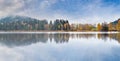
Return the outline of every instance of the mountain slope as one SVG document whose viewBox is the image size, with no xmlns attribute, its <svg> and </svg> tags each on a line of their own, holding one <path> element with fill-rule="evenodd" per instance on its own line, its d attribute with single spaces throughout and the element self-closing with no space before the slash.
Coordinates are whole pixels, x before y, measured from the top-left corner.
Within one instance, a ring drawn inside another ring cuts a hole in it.
<svg viewBox="0 0 120 61">
<path fill-rule="evenodd" d="M 111 23 L 115 25 L 117 24 L 120 19 L 119 19 L 117 20 L 116 20 L 112 22 Z"/>
<path fill-rule="evenodd" d="M 38 21 L 38 20 L 33 18 L 21 16 L 7 16 L 7 17 L 0 19 L 0 22 L 5 22 L 18 21 Z"/>
<path fill-rule="evenodd" d="M 0 30 L 44 30 L 44 25 L 49 23 L 46 21 L 48 20 L 40 20 L 29 17 L 19 16 L 10 16 L 0 19 Z"/>
</svg>

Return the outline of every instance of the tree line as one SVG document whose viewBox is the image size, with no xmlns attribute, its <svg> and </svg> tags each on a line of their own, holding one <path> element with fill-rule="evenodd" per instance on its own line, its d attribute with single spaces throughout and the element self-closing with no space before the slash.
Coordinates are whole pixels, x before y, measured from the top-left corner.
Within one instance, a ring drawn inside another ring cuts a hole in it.
<svg viewBox="0 0 120 61">
<path fill-rule="evenodd" d="M 120 19 L 118 19 L 115 23 L 113 22 L 108 23 L 104 22 L 105 23 L 91 24 L 83 24 L 77 23 L 79 24 L 73 24 L 75 23 L 70 24 L 68 20 L 61 19 L 57 19 L 53 21 L 54 20 L 52 20 L 48 22 L 47 20 L 39 20 L 26 17 L 22 17 L 16 16 L 18 17 L 8 17 L 4 19 L 1 19 L 0 22 L 0 31 L 19 31 L 17 30 L 22 31 L 120 31 Z"/>
<path fill-rule="evenodd" d="M 98 23 L 97 26 L 97 30 L 100 31 L 120 31 L 120 19 L 117 20 L 113 22 L 107 23 L 109 24 L 105 23 L 101 23 L 103 24 Z M 117 23 L 114 23 L 115 22 Z"/>
</svg>

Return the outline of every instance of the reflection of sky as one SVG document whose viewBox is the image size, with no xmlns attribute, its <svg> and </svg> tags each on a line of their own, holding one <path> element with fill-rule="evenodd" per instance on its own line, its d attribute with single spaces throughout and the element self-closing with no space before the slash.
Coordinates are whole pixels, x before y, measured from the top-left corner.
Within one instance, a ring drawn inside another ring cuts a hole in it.
<svg viewBox="0 0 120 61">
<path fill-rule="evenodd" d="M 118 61 L 120 60 L 119 56 L 120 58 L 119 50 L 120 52 L 120 46 L 117 41 L 107 39 L 107 41 L 101 40 L 103 39 L 98 39 L 93 37 L 93 38 L 86 39 L 84 38 L 79 39 L 77 38 L 71 38 L 69 39 L 69 43 L 57 44 L 55 42 L 49 43 L 49 42 L 45 44 L 46 43 L 38 43 L 26 46 L 17 47 L 11 48 L 9 48 L 5 46 L 0 46 L 0 61 L 9 61 L 7 60 L 12 61 Z"/>
</svg>

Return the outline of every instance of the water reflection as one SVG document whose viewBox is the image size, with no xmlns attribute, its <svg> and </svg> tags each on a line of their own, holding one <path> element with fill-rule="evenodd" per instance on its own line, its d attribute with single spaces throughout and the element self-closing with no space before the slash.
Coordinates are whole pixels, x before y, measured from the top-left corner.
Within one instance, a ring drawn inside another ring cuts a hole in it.
<svg viewBox="0 0 120 61">
<path fill-rule="evenodd" d="M 85 38 L 83 39 L 96 38 L 101 39 L 105 41 L 109 38 L 110 39 L 112 39 L 118 41 L 120 44 L 120 33 L 114 33 L 110 34 L 106 33 L 102 34 L 101 33 L 95 34 L 73 34 L 65 33 L 61 33 L 51 34 L 43 33 L 41 34 L 0 34 L 0 43 L 7 46 L 12 47 L 17 46 L 21 46 L 30 45 L 34 43 L 40 42 L 45 43 L 49 42 L 62 43 L 68 43 L 70 38 L 73 38 L 71 39 L 76 38 L 80 38 L 78 39 Z"/>
<path fill-rule="evenodd" d="M 120 33 L 114 33 L 110 34 L 104 33 L 106 34 L 99 34 L 101 33 L 97 34 L 98 39 L 101 39 L 106 40 L 107 38 L 115 40 L 119 43 L 120 43 Z"/>
</svg>

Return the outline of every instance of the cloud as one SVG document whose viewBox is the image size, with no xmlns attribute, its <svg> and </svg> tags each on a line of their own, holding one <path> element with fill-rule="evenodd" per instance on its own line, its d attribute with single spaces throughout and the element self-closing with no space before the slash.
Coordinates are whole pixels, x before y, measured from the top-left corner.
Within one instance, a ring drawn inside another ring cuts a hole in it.
<svg viewBox="0 0 120 61">
<path fill-rule="evenodd" d="M 21 61 L 23 58 L 24 57 L 13 49 L 6 47 L 2 46 L 1 48 L 0 46 L 0 53 L 1 51 L 0 56 L 0 61 L 9 61 L 7 60 L 12 61 Z"/>
<path fill-rule="evenodd" d="M 5 1 L 7 0 L 0 0 L 0 16 L 3 16 L 11 14 L 17 11 L 21 8 L 22 8 L 24 4 L 23 0 L 15 0 L 9 1 L 11 0 L 7 1 L 9 0 Z"/>
<path fill-rule="evenodd" d="M 9 0 L 9 1 L 4 0 L 0 0 L 0 17 L 10 15 L 16 15 L 27 16 L 39 19 L 43 19 L 54 20 L 58 18 L 64 19 L 68 19 L 69 21 L 73 23 L 73 22 L 82 23 L 92 23 L 105 22 L 103 21 L 109 22 L 113 21 L 119 18 L 120 17 L 119 13 L 120 15 L 119 9 L 120 11 L 120 4 L 116 4 L 116 2 L 104 2 L 104 0 L 11 0 L 13 1 Z M 117 3 L 119 3 L 118 1 Z"/>
<path fill-rule="evenodd" d="M 40 8 L 43 9 L 47 8 L 56 3 L 58 1 L 56 0 L 43 0 L 40 4 Z"/>
<path fill-rule="evenodd" d="M 118 5 L 114 5 L 116 4 L 114 3 L 113 2 L 108 5 L 108 2 L 102 2 L 105 0 L 94 0 L 90 1 L 88 0 L 87 2 L 83 2 L 77 5 L 79 6 L 75 7 L 76 9 L 77 7 L 77 10 L 75 14 L 76 15 L 75 19 L 73 15 L 73 17 L 77 22 L 78 20 L 81 24 L 81 22 L 84 23 L 89 23 L 87 22 L 92 23 L 96 23 L 100 22 L 101 23 L 107 21 L 105 22 L 110 22 L 115 20 L 119 18 L 120 17 L 119 13 L 120 14 L 118 6 L 119 7 L 120 7 L 119 3 Z"/>
</svg>

